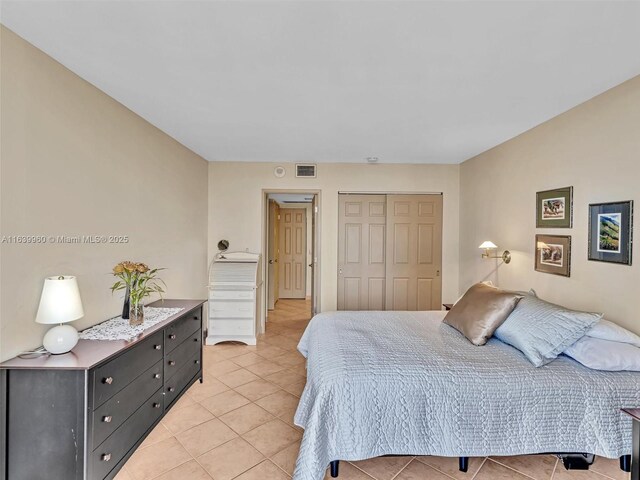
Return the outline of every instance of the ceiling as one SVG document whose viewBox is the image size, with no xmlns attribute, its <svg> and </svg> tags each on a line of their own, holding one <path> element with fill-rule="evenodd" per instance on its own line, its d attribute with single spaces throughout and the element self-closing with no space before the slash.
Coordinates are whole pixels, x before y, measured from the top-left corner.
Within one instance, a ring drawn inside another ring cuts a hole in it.
<svg viewBox="0 0 640 480">
<path fill-rule="evenodd" d="M 180 142 L 210 161 L 364 162 L 366 157 L 378 156 L 381 163 L 459 163 L 513 137 L 640 73 L 640 2 L 478 1 L 165 1 L 2 1 L 0 15 L 3 24 Z"/>
</svg>

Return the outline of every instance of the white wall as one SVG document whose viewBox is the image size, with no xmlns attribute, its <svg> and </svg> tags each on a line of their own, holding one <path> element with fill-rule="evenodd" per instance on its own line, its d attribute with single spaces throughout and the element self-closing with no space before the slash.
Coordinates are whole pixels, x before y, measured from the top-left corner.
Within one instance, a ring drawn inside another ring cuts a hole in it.
<svg viewBox="0 0 640 480">
<path fill-rule="evenodd" d="M 209 165 L 209 258 L 216 253 L 216 243 L 223 238 L 230 240 L 230 250 L 241 250 L 262 251 L 263 225 L 263 190 L 294 189 L 304 192 L 319 190 L 321 259 L 320 264 L 321 297 L 320 302 L 322 311 L 335 310 L 337 305 L 337 260 L 338 192 L 375 192 L 444 193 L 443 240 L 443 301 L 448 302 L 457 299 L 459 280 L 458 260 L 459 250 L 459 165 L 414 165 L 318 164 L 318 176 L 314 179 L 294 178 L 294 164 L 281 164 L 288 170 L 284 178 L 276 178 L 273 174 L 276 163 L 246 163 L 214 162 Z"/>
<path fill-rule="evenodd" d="M 72 324 L 79 329 L 93 325 L 121 312 L 122 300 L 119 295 L 112 295 L 109 289 L 114 280 L 109 271 L 117 261 L 128 259 L 168 268 L 160 275 L 167 285 L 167 296 L 174 298 L 206 298 L 207 222 L 207 162 L 8 30 L 1 27 L 1 180 L 1 236 L 40 235 L 127 235 L 130 242 L 119 244 L 1 244 L 0 360 L 12 357 L 21 351 L 39 346 L 48 327 L 34 323 L 44 277 L 62 274 L 77 275 L 86 317 Z"/>
<path fill-rule="evenodd" d="M 542 298 L 574 308 L 602 312 L 609 318 L 640 333 L 640 259 L 638 255 L 640 190 L 640 80 L 639 76 L 493 149 L 463 163 L 460 172 L 460 288 L 462 292 L 475 282 L 489 277 L 505 288 L 522 289 L 535 288 Z M 627 266 L 587 261 L 588 223 L 588 203 L 634 200 L 636 204 L 634 266 Z M 566 186 L 574 186 L 574 227 L 570 229 L 535 229 L 535 192 Z M 534 240 L 536 233 L 572 235 L 572 265 L 570 278 L 534 272 Z M 491 240 L 502 248 L 510 249 L 513 257 L 511 264 L 497 267 L 497 261 L 482 260 L 477 246 L 484 240 Z"/>
</svg>

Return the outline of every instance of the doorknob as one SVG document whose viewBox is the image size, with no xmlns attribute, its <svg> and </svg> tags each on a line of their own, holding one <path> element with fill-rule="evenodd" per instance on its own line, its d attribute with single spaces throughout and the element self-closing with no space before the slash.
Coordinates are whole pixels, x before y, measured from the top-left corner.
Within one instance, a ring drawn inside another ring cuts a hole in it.
<svg viewBox="0 0 640 480">
<path fill-rule="evenodd" d="M 439 277 L 440 275 L 440 270 L 437 270 L 436 272 L 436 276 Z"/>
<path fill-rule="evenodd" d="M 267 262 L 271 265 L 274 263 L 272 259 L 271 259 Z"/>
<path fill-rule="evenodd" d="M 342 275 L 343 274 L 343 270 L 341 266 L 339 267 L 338 268 L 338 275 Z"/>
</svg>

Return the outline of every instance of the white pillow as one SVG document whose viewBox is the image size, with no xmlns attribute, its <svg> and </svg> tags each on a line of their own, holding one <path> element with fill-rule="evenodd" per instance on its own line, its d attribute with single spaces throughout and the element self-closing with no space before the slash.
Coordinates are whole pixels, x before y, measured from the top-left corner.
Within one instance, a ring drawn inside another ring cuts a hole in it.
<svg viewBox="0 0 640 480">
<path fill-rule="evenodd" d="M 630 344 L 640 348 L 640 336 L 639 336 L 620 326 L 614 323 L 604 319 L 602 319 L 592 327 L 586 334 L 587 336 L 599 339 L 628 344 Z"/>
<path fill-rule="evenodd" d="M 564 354 L 572 358 L 587 367 L 595 370 L 616 371 L 640 371 L 640 348 L 628 343 L 623 343 L 596 338 L 586 335 L 564 351 Z"/>
</svg>

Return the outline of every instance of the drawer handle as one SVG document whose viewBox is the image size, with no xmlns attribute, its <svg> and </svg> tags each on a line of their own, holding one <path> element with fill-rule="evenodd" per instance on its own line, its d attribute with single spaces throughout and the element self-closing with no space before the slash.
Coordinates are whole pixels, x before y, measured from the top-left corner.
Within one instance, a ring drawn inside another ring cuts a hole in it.
<svg viewBox="0 0 640 480">
<path fill-rule="evenodd" d="M 159 409 L 161 405 L 159 404 L 161 403 L 153 403 L 153 408 Z"/>
<path fill-rule="evenodd" d="M 194 342 L 198 342 L 199 340 L 197 337 L 193 339 Z"/>
<path fill-rule="evenodd" d="M 172 360 L 169 360 L 168 362 L 169 366 L 175 366 L 176 364 L 176 362 Z"/>
<path fill-rule="evenodd" d="M 107 462 L 111 460 L 111 454 L 109 453 L 107 454 L 103 454 L 101 457 L 101 461 L 103 461 Z"/>
<path fill-rule="evenodd" d="M 157 350 L 161 350 L 162 346 L 160 345 L 154 345 L 154 348 Z"/>
<path fill-rule="evenodd" d="M 174 392 L 175 390 L 175 388 L 173 387 L 168 387 L 168 391 L 170 392 Z"/>
<path fill-rule="evenodd" d="M 155 373 L 153 376 L 153 378 L 158 379 L 162 376 L 158 373 Z"/>
<path fill-rule="evenodd" d="M 111 423 L 112 421 L 112 416 L 110 415 L 108 415 L 103 417 L 103 422 L 106 423 Z"/>
<path fill-rule="evenodd" d="M 174 340 L 176 337 L 176 335 L 174 334 L 170 334 L 169 337 L 169 339 Z"/>
<path fill-rule="evenodd" d="M 200 364 L 200 360 L 196 360 L 193 362 L 197 365 L 199 365 Z"/>
<path fill-rule="evenodd" d="M 103 383 L 109 385 L 111 385 L 113 382 L 113 378 L 111 377 L 107 377 L 103 379 Z"/>
</svg>

